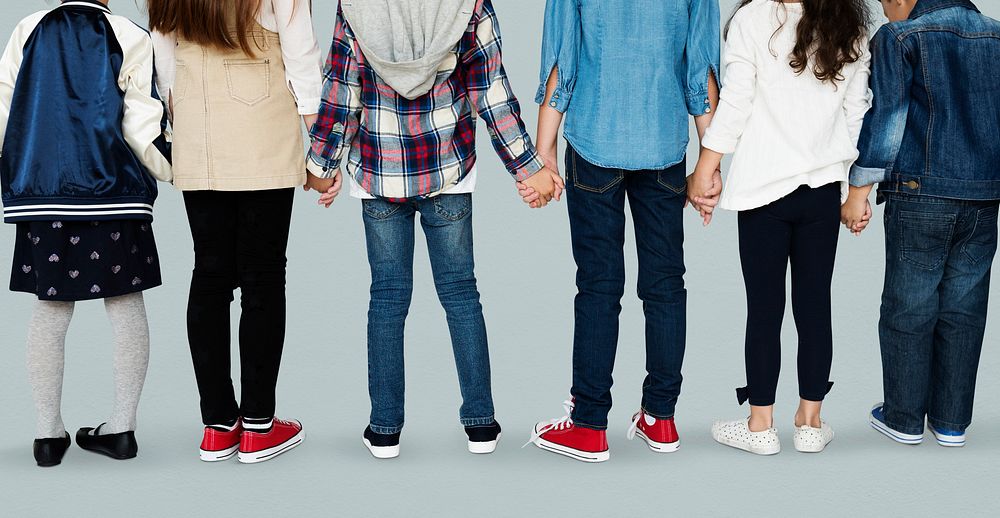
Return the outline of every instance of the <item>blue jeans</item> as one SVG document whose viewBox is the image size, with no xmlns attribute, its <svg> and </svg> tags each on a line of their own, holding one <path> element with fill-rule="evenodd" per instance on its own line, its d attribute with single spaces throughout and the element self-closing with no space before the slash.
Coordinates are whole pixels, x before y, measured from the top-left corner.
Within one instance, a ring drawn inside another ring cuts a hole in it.
<svg viewBox="0 0 1000 518">
<path fill-rule="evenodd" d="M 683 215 L 686 187 L 684 162 L 663 170 L 631 171 L 604 168 L 588 163 L 569 146 L 566 154 L 567 196 L 573 252 L 577 267 L 572 397 L 576 400 L 572 418 L 577 425 L 604 430 L 611 405 L 612 374 L 618 341 L 620 311 L 625 285 L 624 247 L 625 241 L 625 201 L 627 196 L 633 219 L 638 253 L 638 296 L 642 300 L 645 319 L 646 365 L 647 375 L 643 384 L 642 409 L 657 418 L 672 418 L 682 382 L 681 369 L 686 337 L 686 291 L 684 286 Z"/>
<path fill-rule="evenodd" d="M 439 299 L 446 312 L 463 400 L 460 410 L 460 420 L 463 426 L 487 425 L 494 421 L 494 411 L 490 381 L 490 366 L 485 322 L 474 272 L 471 194 L 445 195 L 414 202 L 394 203 L 380 199 L 363 201 L 363 217 L 372 279 L 368 323 L 369 390 L 371 401 L 370 425 L 373 431 L 384 434 L 399 433 L 404 423 L 404 326 L 411 300 L 413 287 L 414 219 L 418 212 L 427 243 L 435 284 Z"/>
<path fill-rule="evenodd" d="M 888 202 L 885 213 L 886 243 L 886 272 L 879 327 L 883 368 L 886 424 L 901 433 L 923 434 L 925 417 L 934 428 L 964 431 L 971 422 L 974 393 L 986 322 L 991 266 L 997 247 L 997 220 L 998 202 L 964 201 L 899 194 L 887 194 Z"/>
</svg>

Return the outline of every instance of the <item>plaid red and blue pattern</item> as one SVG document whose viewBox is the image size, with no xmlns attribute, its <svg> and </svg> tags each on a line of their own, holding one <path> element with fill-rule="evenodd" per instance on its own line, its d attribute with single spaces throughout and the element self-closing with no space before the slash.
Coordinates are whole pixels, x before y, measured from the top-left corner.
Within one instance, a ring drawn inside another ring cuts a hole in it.
<svg viewBox="0 0 1000 518">
<path fill-rule="evenodd" d="M 520 116 L 520 106 L 512 91 L 502 63 L 500 27 L 491 0 L 480 0 L 468 29 L 453 51 L 454 56 L 444 61 L 438 71 L 438 81 L 429 93 L 412 100 L 400 96 L 368 65 L 342 12 L 338 11 L 334 39 L 325 69 L 325 84 L 318 120 L 311 130 L 312 144 L 308 161 L 310 173 L 329 179 L 342 166 L 366 192 L 378 197 L 399 200 L 421 199 L 438 194 L 457 184 L 472 170 L 476 160 L 476 114 L 486 122 L 495 149 L 508 171 L 518 180 L 528 178 L 543 167 Z"/>
</svg>

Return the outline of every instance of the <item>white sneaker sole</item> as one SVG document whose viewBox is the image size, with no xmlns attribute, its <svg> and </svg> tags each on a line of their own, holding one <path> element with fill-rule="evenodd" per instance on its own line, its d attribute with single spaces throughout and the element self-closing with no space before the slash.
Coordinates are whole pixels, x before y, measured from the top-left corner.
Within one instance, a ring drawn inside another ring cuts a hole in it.
<svg viewBox="0 0 1000 518">
<path fill-rule="evenodd" d="M 374 457 L 378 459 L 390 459 L 398 457 L 400 453 L 400 445 L 381 447 L 373 446 L 367 438 L 363 438 L 363 442 L 365 446 L 371 454 Z"/>
<path fill-rule="evenodd" d="M 736 441 L 731 441 L 725 438 L 719 437 L 712 437 L 720 444 L 757 455 L 766 456 L 774 455 L 780 453 L 780 444 L 776 444 L 774 447 L 756 448 L 748 444 Z"/>
<path fill-rule="evenodd" d="M 545 440 L 539 437 L 533 440 L 534 444 L 541 449 L 562 455 L 582 462 L 593 463 L 603 462 L 609 460 L 610 456 L 608 451 L 598 452 L 587 452 L 564 446 Z"/>
<path fill-rule="evenodd" d="M 223 450 L 211 451 L 199 449 L 199 459 L 206 462 L 218 462 L 228 460 L 235 456 L 238 452 L 239 446 L 238 444 L 230 448 Z"/>
<path fill-rule="evenodd" d="M 659 453 L 672 453 L 678 451 L 680 444 L 679 440 L 672 443 L 662 443 L 654 441 L 648 438 L 640 429 L 636 428 L 636 436 L 640 437 L 652 451 Z"/>
<path fill-rule="evenodd" d="M 245 464 L 251 464 L 263 462 L 274 458 L 300 445 L 305 440 L 305 434 L 304 430 L 300 430 L 297 434 L 287 441 L 276 446 L 267 449 L 254 452 L 245 452 L 239 451 L 237 457 L 239 462 Z"/>
<path fill-rule="evenodd" d="M 877 419 L 869 411 L 869 419 L 871 427 L 880 433 L 898 443 L 908 445 L 920 445 L 924 437 L 920 435 L 904 434 L 892 429 Z"/>
<path fill-rule="evenodd" d="M 468 452 L 475 454 L 490 454 L 495 452 L 498 443 L 503 433 L 499 433 L 494 441 L 478 442 L 468 441 Z"/>
<path fill-rule="evenodd" d="M 960 436 L 951 436 L 940 434 L 931 427 L 931 431 L 939 445 L 946 447 L 964 447 L 966 440 L 964 434 Z"/>
</svg>

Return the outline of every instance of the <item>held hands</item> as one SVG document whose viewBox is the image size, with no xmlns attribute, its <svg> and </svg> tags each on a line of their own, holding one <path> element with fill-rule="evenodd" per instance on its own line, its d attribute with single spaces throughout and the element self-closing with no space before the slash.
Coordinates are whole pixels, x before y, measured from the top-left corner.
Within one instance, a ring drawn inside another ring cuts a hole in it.
<svg viewBox="0 0 1000 518">
<path fill-rule="evenodd" d="M 308 172 L 306 184 L 302 188 L 306 191 L 313 190 L 321 194 L 317 204 L 322 205 L 326 208 L 330 207 L 340 192 L 342 187 L 342 173 L 338 169 L 333 178 L 323 179 L 318 177 Z"/>
<path fill-rule="evenodd" d="M 713 213 L 719 202 L 723 186 L 721 171 L 718 167 L 712 168 L 704 167 L 701 162 L 694 173 L 687 178 L 688 190 L 688 197 L 687 201 L 694 209 L 698 211 L 703 219 L 703 225 L 708 226 L 711 222 Z"/>
<path fill-rule="evenodd" d="M 547 166 L 532 176 L 525 180 L 516 183 L 518 191 L 524 202 L 532 208 L 539 208 L 544 207 L 553 199 L 560 202 L 565 186 L 564 181 L 557 171 Z M 550 163 L 548 160 L 544 163 Z"/>
<path fill-rule="evenodd" d="M 842 205 L 841 214 L 841 218 L 842 222 L 849 231 L 856 236 L 860 236 L 869 224 L 872 217 L 872 210 L 868 195 L 869 190 L 851 187 L 850 193 L 846 202 Z"/>
</svg>

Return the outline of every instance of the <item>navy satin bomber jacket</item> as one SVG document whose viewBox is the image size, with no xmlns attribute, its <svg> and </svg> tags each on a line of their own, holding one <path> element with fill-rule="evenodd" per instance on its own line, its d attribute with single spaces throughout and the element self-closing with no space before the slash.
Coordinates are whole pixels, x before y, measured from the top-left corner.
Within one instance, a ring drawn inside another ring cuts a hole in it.
<svg viewBox="0 0 1000 518">
<path fill-rule="evenodd" d="M 91 0 L 65 1 L 54 9 L 29 16 L 17 26 L 0 62 L 0 175 L 5 222 L 75 220 L 152 219 L 153 204 L 157 194 L 156 180 L 169 181 L 171 177 L 166 129 L 166 111 L 156 93 L 152 43 L 147 32 L 126 18 L 113 15 L 105 5 Z"/>
</svg>

